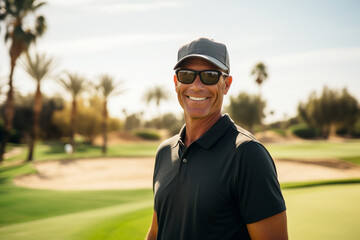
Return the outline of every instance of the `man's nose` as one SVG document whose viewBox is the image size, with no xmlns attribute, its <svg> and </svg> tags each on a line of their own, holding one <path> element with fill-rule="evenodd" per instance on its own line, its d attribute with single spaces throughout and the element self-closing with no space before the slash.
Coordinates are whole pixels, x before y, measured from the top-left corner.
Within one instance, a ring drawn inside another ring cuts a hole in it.
<svg viewBox="0 0 360 240">
<path fill-rule="evenodd" d="M 196 88 L 204 88 L 204 84 L 201 82 L 200 76 L 201 75 L 197 74 L 195 79 L 193 83 L 192 82 L 191 87 Z"/>
</svg>

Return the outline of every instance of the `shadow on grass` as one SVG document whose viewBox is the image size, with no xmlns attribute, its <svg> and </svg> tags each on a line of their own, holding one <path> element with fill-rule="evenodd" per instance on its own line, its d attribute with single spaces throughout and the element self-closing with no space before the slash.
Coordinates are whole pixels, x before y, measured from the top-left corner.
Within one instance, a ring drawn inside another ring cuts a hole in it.
<svg viewBox="0 0 360 240">
<path fill-rule="evenodd" d="M 7 177 L 0 177 L 0 185 L 2 185 L 9 182 L 9 178 Z"/>
<path fill-rule="evenodd" d="M 353 163 L 359 165 L 360 165 L 360 156 L 355 156 L 357 157 L 341 157 L 342 160 Z"/>
</svg>

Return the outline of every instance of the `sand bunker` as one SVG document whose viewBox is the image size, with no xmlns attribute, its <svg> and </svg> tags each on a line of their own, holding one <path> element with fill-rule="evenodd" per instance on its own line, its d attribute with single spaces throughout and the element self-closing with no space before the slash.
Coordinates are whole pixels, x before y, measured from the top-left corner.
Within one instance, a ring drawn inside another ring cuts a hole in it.
<svg viewBox="0 0 360 240">
<path fill-rule="evenodd" d="M 89 190 L 112 189 L 127 189 L 152 188 L 152 178 L 154 162 L 154 158 L 105 158 L 103 159 L 87 159 L 63 161 L 56 161 L 33 163 L 38 173 L 16 178 L 14 181 L 16 185 L 32 188 L 44 189 L 67 190 Z M 307 160 L 276 160 L 279 182 L 293 182 L 315 180 L 344 179 L 351 178 L 360 178 L 360 167 L 349 163 L 330 159 L 313 161 Z"/>
<path fill-rule="evenodd" d="M 153 158 L 106 158 L 104 159 L 87 159 L 63 161 L 55 161 L 35 163 L 35 167 L 39 173 L 19 177 L 14 180 L 15 185 L 33 188 L 64 190 L 87 190 L 110 189 L 125 189 L 148 188 L 152 188 L 152 178 L 154 162 Z"/>
</svg>

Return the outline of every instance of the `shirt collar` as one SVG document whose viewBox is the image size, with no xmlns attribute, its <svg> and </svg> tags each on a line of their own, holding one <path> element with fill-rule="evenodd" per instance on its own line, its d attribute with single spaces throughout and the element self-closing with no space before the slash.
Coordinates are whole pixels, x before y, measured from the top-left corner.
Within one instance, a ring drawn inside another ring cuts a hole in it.
<svg viewBox="0 0 360 240">
<path fill-rule="evenodd" d="M 196 142 L 202 147 L 206 149 L 208 149 L 219 140 L 228 129 L 234 124 L 228 114 L 225 114 L 204 134 L 198 139 L 194 142 Z M 180 131 L 178 135 L 178 140 L 174 146 L 172 147 L 176 147 L 179 144 L 184 145 L 184 140 L 186 132 L 186 126 L 184 125 Z"/>
<path fill-rule="evenodd" d="M 178 134 L 178 139 L 174 145 L 173 144 L 173 148 L 174 148 L 179 145 L 185 146 L 183 145 L 185 145 L 184 142 L 186 130 L 186 126 L 185 123 Z"/>
</svg>

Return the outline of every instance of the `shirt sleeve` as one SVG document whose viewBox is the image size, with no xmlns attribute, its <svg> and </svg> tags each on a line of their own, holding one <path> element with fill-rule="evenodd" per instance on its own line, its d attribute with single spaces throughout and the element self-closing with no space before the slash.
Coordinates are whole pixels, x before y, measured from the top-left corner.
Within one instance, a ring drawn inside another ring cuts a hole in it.
<svg viewBox="0 0 360 240">
<path fill-rule="evenodd" d="M 286 210 L 285 204 L 277 177 L 276 169 L 273 160 L 267 150 L 259 143 L 254 141 L 250 141 L 239 146 L 239 160 L 238 181 L 235 189 L 236 193 L 238 208 L 241 215 L 246 224 L 253 223 L 272 216 Z"/>
</svg>

